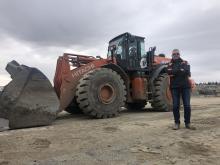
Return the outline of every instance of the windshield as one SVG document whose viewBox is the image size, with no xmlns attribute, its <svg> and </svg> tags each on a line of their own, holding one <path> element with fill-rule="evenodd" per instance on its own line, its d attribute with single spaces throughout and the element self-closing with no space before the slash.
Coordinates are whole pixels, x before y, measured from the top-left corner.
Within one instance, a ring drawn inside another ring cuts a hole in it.
<svg viewBox="0 0 220 165">
<path fill-rule="evenodd" d="M 109 47 L 115 45 L 116 46 L 116 50 L 115 53 L 120 56 L 121 56 L 121 59 L 125 59 L 124 53 L 123 50 L 123 38 L 118 38 L 120 39 L 115 40 L 110 43 L 109 42 Z M 108 49 L 108 57 L 112 56 L 111 55 L 111 51 L 112 50 Z"/>
</svg>

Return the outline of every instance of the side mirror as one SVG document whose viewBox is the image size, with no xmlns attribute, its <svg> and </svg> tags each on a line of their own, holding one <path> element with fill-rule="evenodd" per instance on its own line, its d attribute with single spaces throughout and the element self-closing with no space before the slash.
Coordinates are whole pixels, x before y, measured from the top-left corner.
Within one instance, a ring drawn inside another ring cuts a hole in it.
<svg viewBox="0 0 220 165">
<path fill-rule="evenodd" d="M 152 47 L 151 48 L 150 46 L 149 51 L 153 51 L 154 53 L 156 50 L 156 46 Z"/>
</svg>

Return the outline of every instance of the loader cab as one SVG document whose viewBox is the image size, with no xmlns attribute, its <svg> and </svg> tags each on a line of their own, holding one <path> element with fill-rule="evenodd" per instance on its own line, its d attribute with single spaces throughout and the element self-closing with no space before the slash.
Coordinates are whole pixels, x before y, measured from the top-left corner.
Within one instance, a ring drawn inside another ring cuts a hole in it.
<svg viewBox="0 0 220 165">
<path fill-rule="evenodd" d="M 124 69 L 126 71 L 136 71 L 140 69 L 141 68 L 140 65 L 141 58 L 145 56 L 146 54 L 145 50 L 145 46 L 144 37 L 135 36 L 130 34 L 131 33 L 125 33 L 116 37 L 109 41 L 108 54 L 108 58 L 113 57 L 115 57 L 118 65 Z"/>
</svg>

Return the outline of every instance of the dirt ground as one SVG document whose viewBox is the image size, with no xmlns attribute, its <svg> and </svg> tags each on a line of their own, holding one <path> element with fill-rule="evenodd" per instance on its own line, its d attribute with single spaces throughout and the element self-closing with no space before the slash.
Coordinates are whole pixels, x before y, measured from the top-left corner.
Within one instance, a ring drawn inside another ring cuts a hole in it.
<svg viewBox="0 0 220 165">
<path fill-rule="evenodd" d="M 56 165 L 60 164 L 65 165 L 73 164 L 80 165 L 144 165 L 174 164 L 181 165 L 217 165 L 220 161 L 220 97 L 204 97 L 202 98 L 192 98 L 192 124 L 198 129 L 194 130 L 188 130 L 184 128 L 183 123 L 180 130 L 176 131 L 171 129 L 173 122 L 172 112 L 152 112 L 148 106 L 145 110 L 130 112 L 126 111 L 122 112 L 120 116 L 116 118 L 99 120 L 91 119 L 82 115 L 71 115 L 67 113 L 61 113 L 54 124 L 50 126 L 15 130 L 0 132 L 0 165 L 14 164 L 19 165 Z M 183 113 L 181 116 L 183 122 Z"/>
</svg>

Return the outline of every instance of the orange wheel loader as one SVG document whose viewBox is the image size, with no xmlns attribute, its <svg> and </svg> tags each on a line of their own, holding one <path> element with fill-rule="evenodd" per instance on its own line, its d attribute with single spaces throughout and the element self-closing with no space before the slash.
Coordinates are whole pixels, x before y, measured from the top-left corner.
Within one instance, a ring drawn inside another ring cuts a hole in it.
<svg viewBox="0 0 220 165">
<path fill-rule="evenodd" d="M 171 111 L 172 100 L 169 88 L 169 78 L 165 71 L 167 64 L 170 60 L 162 55 L 156 56 L 154 53 L 156 48 L 150 48 L 148 52 L 145 52 L 145 43 L 143 37 L 135 36 L 127 32 L 116 37 L 109 41 L 107 58 L 96 57 L 71 54 L 66 53 L 62 56 L 58 58 L 56 71 L 54 79 L 54 87 L 60 102 L 59 111 L 65 110 L 70 113 L 77 113 L 82 112 L 87 115 L 97 118 L 107 118 L 117 116 L 121 110 L 122 107 L 126 107 L 129 109 L 142 109 L 149 101 L 154 109 L 161 111 Z"/>
</svg>

